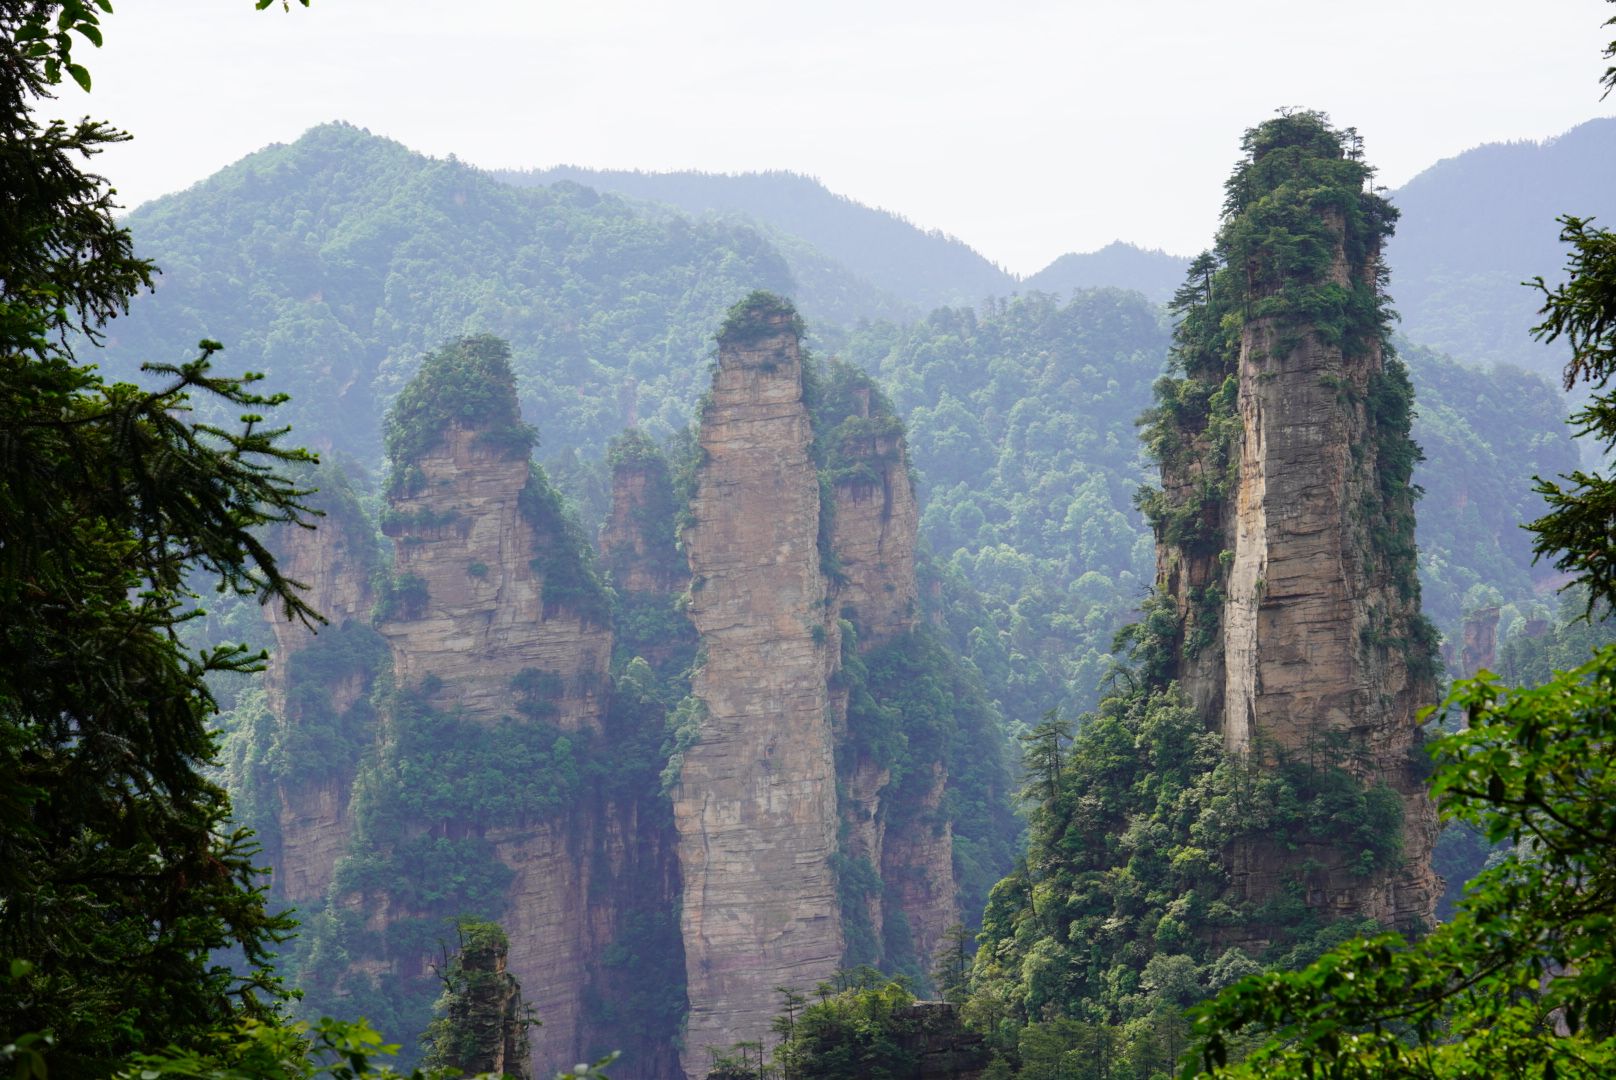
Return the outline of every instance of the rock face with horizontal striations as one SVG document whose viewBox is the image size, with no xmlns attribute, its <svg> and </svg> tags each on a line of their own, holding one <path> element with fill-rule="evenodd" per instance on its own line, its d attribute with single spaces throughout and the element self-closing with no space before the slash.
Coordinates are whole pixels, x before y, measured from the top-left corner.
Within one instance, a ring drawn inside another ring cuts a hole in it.
<svg viewBox="0 0 1616 1080">
<path fill-rule="evenodd" d="M 608 625 L 569 603 L 557 601 L 544 569 L 556 566 L 553 548 L 572 542 L 546 502 L 548 484 L 532 472 L 525 445 L 517 451 L 488 442 L 486 430 L 455 423 L 413 461 L 412 484 L 393 494 L 383 528 L 395 542 L 395 590 L 390 617 L 379 626 L 391 646 L 395 676 L 402 687 L 434 685 L 433 706 L 488 726 L 513 714 L 525 681 L 542 700 L 544 719 L 563 731 L 594 737 L 603 730 L 612 637 Z M 597 882 L 591 852 L 604 843 L 608 862 L 621 857 L 625 836 L 580 806 L 562 819 L 539 820 L 487 832 L 499 860 L 513 872 L 501 919 L 509 935 L 509 965 L 544 1023 L 531 1037 L 537 1061 L 555 1065 L 582 1059 L 588 1048 L 580 993 L 593 960 L 610 939 L 611 903 Z"/>
<path fill-rule="evenodd" d="M 859 652 L 867 654 L 916 630 L 921 621 L 916 566 L 919 513 L 900 424 L 882 408 L 872 408 L 872 386 L 854 390 L 855 414 L 842 420 L 832 433 L 831 459 L 843 467 L 834 470 L 831 542 L 838 569 L 831 604 L 856 627 Z M 858 755 L 848 738 L 842 749 L 842 812 L 845 824 L 843 855 L 865 859 L 879 874 L 885 888 L 866 898 L 875 938 L 882 940 L 890 907 L 903 913 L 919 963 L 927 967 L 948 928 L 959 916 L 953 869 L 951 825 L 940 811 L 948 774 L 941 760 L 915 763 L 924 776 L 917 805 L 909 807 L 900 826 L 892 827 L 891 773 Z"/>
<path fill-rule="evenodd" d="M 858 629 L 860 649 L 867 650 L 914 629 L 920 620 L 916 565 L 919 513 L 901 430 L 844 423 L 837 456 L 858 461 L 864 468 L 834 482 L 833 546 L 842 576 L 836 587 L 836 602 L 845 615 L 850 609 Z M 867 394 L 864 419 L 868 419 Z"/>
<path fill-rule="evenodd" d="M 835 973 L 844 945 L 831 855 L 836 851 L 838 822 L 829 677 L 839 655 L 839 634 L 820 567 L 818 474 L 808 450 L 812 441 L 795 316 L 787 310 L 753 307 L 724 328 L 711 400 L 702 417 L 698 483 L 684 540 L 693 577 L 689 614 L 701 636 L 706 661 L 692 676 L 692 690 L 704 709 L 695 743 L 687 748 L 673 797 L 683 883 L 682 921 L 690 1008 L 683 1061 L 687 1075 L 706 1075 L 709 1049 L 766 1038 L 781 987 L 811 987 Z"/>
<path fill-rule="evenodd" d="M 319 488 L 309 505 L 322 513 L 313 529 L 281 525 L 269 540 L 283 575 L 305 586 L 304 599 L 328 621 L 315 629 L 287 619 L 275 604 L 263 609 L 276 641 L 265 682 L 266 703 L 273 722 L 280 730 L 275 741 L 285 754 L 316 731 L 344 725 L 366 729 L 354 737 L 373 738 L 373 715 L 367 700 L 385 659 L 385 649 L 364 647 L 375 637 L 369 626 L 372 605 L 371 576 L 378 559 L 373 525 L 366 519 L 346 479 L 333 468 L 323 468 L 310 477 L 310 485 Z M 350 799 L 355 763 L 353 758 L 327 754 L 323 769 L 291 771 L 281 767 L 270 784 L 278 829 L 266 832 L 266 856 L 274 869 L 273 884 L 277 895 L 296 905 L 322 899 L 338 856 L 345 850 L 353 826 Z"/>
<path fill-rule="evenodd" d="M 395 542 L 395 587 L 391 614 L 379 627 L 392 646 L 399 683 L 414 686 L 430 675 L 440 683 L 436 701 L 452 706 L 467 717 L 491 722 L 511 712 L 511 682 L 529 670 L 556 678 L 552 720 L 564 730 L 598 730 L 605 704 L 612 635 L 603 615 L 597 618 L 547 596 L 546 553 L 568 541 L 546 511 L 525 450 L 516 454 L 485 443 L 483 430 L 457 425 L 446 428 L 439 443 L 412 462 L 420 477 L 405 491 L 393 494 L 382 528 Z"/>
<path fill-rule="evenodd" d="M 1375 442 L 1365 404 L 1372 382 L 1384 369 L 1378 347 L 1354 358 L 1313 336 L 1294 343 L 1277 328 L 1259 319 L 1247 327 L 1241 346 L 1240 412 L 1243 431 L 1224 623 L 1223 731 L 1226 747 L 1265 756 L 1343 753 L 1360 780 L 1389 783 L 1404 803 L 1402 863 L 1391 872 L 1366 878 L 1340 853 L 1325 847 L 1306 855 L 1322 864 L 1309 881 L 1309 905 L 1338 917 L 1369 916 L 1392 926 L 1428 922 L 1440 887 L 1428 861 L 1436 833 L 1433 807 L 1414 768 L 1417 710 L 1437 700 L 1429 669 L 1413 670 L 1408 653 L 1419 611 L 1417 590 L 1406 590 L 1374 547 L 1365 506 L 1377 498 Z M 1293 861 L 1262 844 L 1236 856 L 1235 884 L 1249 896 L 1264 897 L 1279 891 Z"/>
<path fill-rule="evenodd" d="M 1391 864 L 1365 873 L 1359 853 L 1328 843 L 1275 838 L 1236 845 L 1228 865 L 1235 895 L 1259 901 L 1300 883 L 1309 907 L 1333 917 L 1368 917 L 1407 928 L 1430 922 L 1440 887 L 1429 865 L 1436 820 L 1417 765 L 1417 710 L 1436 701 L 1431 636 L 1420 612 L 1413 551 L 1413 494 L 1406 477 L 1417 452 L 1407 436 L 1409 390 L 1400 363 L 1387 357 L 1379 319 L 1380 243 L 1396 213 L 1348 181 L 1335 204 L 1317 192 L 1323 176 L 1355 169 L 1338 136 L 1300 114 L 1267 124 L 1250 138 L 1254 156 L 1230 184 L 1232 210 L 1219 243 L 1229 266 L 1205 290 L 1240 289 L 1238 349 L 1212 360 L 1181 338 L 1180 353 L 1201 396 L 1181 391 L 1177 415 L 1200 418 L 1164 441 L 1162 487 L 1167 503 L 1189 508 L 1177 521 L 1157 516 L 1157 591 L 1173 598 L 1185 623 L 1172 673 L 1192 703 L 1222 734 L 1226 748 L 1272 765 L 1282 760 L 1342 766 L 1366 786 L 1385 784 L 1402 804 L 1401 850 Z M 1276 206 L 1291 214 L 1282 227 L 1254 217 Z M 1186 325 L 1202 317 L 1192 298 Z M 1287 229 L 1302 240 L 1274 240 Z"/>
</svg>

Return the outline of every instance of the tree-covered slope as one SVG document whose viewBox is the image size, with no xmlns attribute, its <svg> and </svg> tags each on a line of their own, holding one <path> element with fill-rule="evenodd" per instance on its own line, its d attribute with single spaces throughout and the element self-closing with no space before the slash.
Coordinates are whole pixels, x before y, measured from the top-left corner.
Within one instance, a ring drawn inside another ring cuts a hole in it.
<svg viewBox="0 0 1616 1080">
<path fill-rule="evenodd" d="M 1560 476 L 1577 467 L 1577 451 L 1564 424 L 1565 400 L 1545 377 L 1503 364 L 1483 372 L 1427 348 L 1403 342 L 1401 350 L 1415 388 L 1415 438 L 1426 458 L 1416 468 L 1415 481 L 1425 490 L 1416 513 L 1424 611 L 1451 637 L 1466 613 L 1491 604 L 1526 601 L 1547 585 L 1554 572 L 1547 564 L 1532 566 L 1532 536 L 1522 526 L 1544 512 L 1543 500 L 1532 489 L 1532 478 Z"/>
<path fill-rule="evenodd" d="M 147 359 L 170 359 L 204 335 L 225 342 L 232 366 L 264 372 L 268 389 L 290 391 L 294 399 L 283 414 L 304 442 L 378 459 L 378 418 L 423 354 L 453 336 L 491 332 L 510 340 L 526 415 L 543 418 L 548 445 L 598 451 L 611 434 L 634 420 L 657 432 L 684 424 L 703 378 L 712 327 L 730 303 L 759 285 L 790 293 L 795 283 L 782 257 L 753 228 L 642 213 L 618 199 L 567 183 L 529 191 L 502 184 L 457 162 L 430 159 L 349 125 L 314 128 L 293 144 L 268 147 L 188 190 L 144 206 L 128 219 L 139 251 L 165 268 L 157 288 L 115 323 L 103 365 L 121 377 Z"/>
<path fill-rule="evenodd" d="M 940 231 L 920 229 L 896 213 L 867 206 L 827 190 L 817 179 L 782 171 L 728 175 L 697 172 L 654 173 L 561 166 L 549 169 L 495 174 L 513 184 L 540 186 L 569 181 L 634 198 L 662 202 L 694 214 L 743 214 L 808 245 L 888 295 L 925 310 L 942 305 L 978 302 L 986 296 L 1003 295 L 1015 288 L 1015 279 L 963 242 Z M 868 297 L 858 314 L 877 316 L 880 297 Z"/>
<path fill-rule="evenodd" d="M 972 657 L 992 681 L 1007 685 L 1012 696 L 1001 703 L 1010 718 L 1027 722 L 1065 700 L 1087 705 L 1106 663 L 1112 632 L 1129 617 L 1149 580 L 1149 543 L 1131 503 L 1143 475 L 1133 421 L 1148 401 L 1149 386 L 1161 367 L 1168 336 L 1157 310 L 1136 293 L 1100 290 L 1081 294 L 1065 305 L 1041 293 L 982 309 L 942 309 L 908 328 L 878 325 L 862 328 L 848 345 L 850 357 L 880 376 L 900 413 L 909 416 L 910 440 L 924 493 L 923 534 L 947 570 L 981 590 L 993 626 L 970 632 Z"/>
<path fill-rule="evenodd" d="M 1557 216 L 1570 213 L 1608 223 L 1616 218 L 1616 117 L 1589 121 L 1551 140 L 1483 145 L 1431 166 L 1389 196 L 1402 213 L 1398 234 L 1386 251 L 1405 335 L 1473 364 L 1507 361 L 1556 378 L 1565 361 L 1565 350 L 1532 344 L 1527 330 L 1540 321 L 1541 294 L 1520 284 L 1538 274 L 1552 282 L 1562 277 L 1566 249 L 1558 240 Z"/>
</svg>

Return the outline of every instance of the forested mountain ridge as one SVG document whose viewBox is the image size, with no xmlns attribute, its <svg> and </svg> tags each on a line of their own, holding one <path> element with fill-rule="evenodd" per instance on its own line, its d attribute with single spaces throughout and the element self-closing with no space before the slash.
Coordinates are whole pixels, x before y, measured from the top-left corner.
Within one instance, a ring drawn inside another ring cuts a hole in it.
<svg viewBox="0 0 1616 1080">
<path fill-rule="evenodd" d="M 574 182 L 605 192 L 668 204 L 691 214 L 742 214 L 786 236 L 796 237 L 884 293 L 923 312 L 934 307 L 976 303 L 989 296 L 1005 295 L 1016 288 L 1014 277 L 959 240 L 938 230 L 924 230 L 891 211 L 873 208 L 828 190 L 816 179 L 789 172 L 776 171 L 730 175 L 687 171 L 659 173 L 561 166 L 527 171 L 504 170 L 491 174 L 512 184 L 544 187 L 560 181 Z M 854 315 L 880 315 L 879 298 L 866 298 Z"/>
<path fill-rule="evenodd" d="M 164 267 L 157 289 L 114 323 L 103 363 L 115 372 L 188 346 L 204 334 L 226 341 L 232 361 L 295 393 L 283 415 L 309 444 L 379 461 L 379 416 L 425 353 L 455 335 L 495 332 L 512 341 L 523 409 L 546 418 L 547 443 L 599 453 L 610 435 L 633 421 L 661 433 L 683 424 L 698 393 L 711 328 L 728 306 L 757 286 L 789 292 L 794 282 L 782 257 L 754 230 L 738 225 L 645 215 L 618 199 L 570 184 L 535 190 L 517 190 L 457 162 L 433 160 L 346 124 L 315 127 L 294 143 L 260 151 L 185 192 L 152 202 L 129 216 L 138 250 Z"/>
<path fill-rule="evenodd" d="M 1616 193 L 1609 181 L 1616 172 L 1616 116 L 1588 121 L 1556 137 L 1543 140 L 1486 144 L 1432 165 L 1388 196 L 1402 213 L 1398 235 L 1389 243 L 1386 259 L 1394 274 L 1403 334 L 1474 366 L 1505 361 L 1557 379 L 1565 350 L 1533 343 L 1526 332 L 1539 321 L 1542 294 L 1521 284 L 1540 274 L 1552 285 L 1563 277 L 1565 254 L 1555 219 L 1564 214 L 1596 218 L 1602 225 L 1616 219 Z"/>
<path fill-rule="evenodd" d="M 1066 295 L 1076 289 L 1107 287 L 1136 290 L 1155 303 L 1165 304 L 1177 289 L 1190 262 L 1188 257 L 1173 255 L 1157 249 L 1146 249 L 1118 240 L 1092 252 L 1064 254 L 1036 273 L 1022 280 L 1019 287 L 1024 291 L 1040 291 Z"/>
</svg>

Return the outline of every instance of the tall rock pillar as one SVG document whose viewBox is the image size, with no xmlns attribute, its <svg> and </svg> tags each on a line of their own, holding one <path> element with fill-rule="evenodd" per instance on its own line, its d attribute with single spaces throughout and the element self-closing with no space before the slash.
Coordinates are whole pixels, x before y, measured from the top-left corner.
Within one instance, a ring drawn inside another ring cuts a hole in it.
<svg viewBox="0 0 1616 1080">
<path fill-rule="evenodd" d="M 259 817 L 252 824 L 264 838 L 277 896 L 300 906 L 321 901 L 352 830 L 351 788 L 361 747 L 375 739 L 375 717 L 369 701 L 375 679 L 388 666 L 385 646 L 371 627 L 371 577 L 379 556 L 373 524 L 367 520 L 346 478 L 334 467 L 321 467 L 307 478 L 318 489 L 310 504 L 322 513 L 314 530 L 282 525 L 269 539 L 284 576 L 305 586 L 305 600 L 328 621 L 316 631 L 286 619 L 276 604 L 264 607 L 275 641 L 265 685 L 270 722 L 278 729 L 260 747 L 276 758 L 260 775 L 238 777 L 235 785 L 249 803 L 257 800 Z"/>
<path fill-rule="evenodd" d="M 1417 765 L 1417 710 L 1435 700 L 1433 636 L 1420 611 L 1415 565 L 1412 466 L 1419 452 L 1408 437 L 1412 392 L 1401 364 L 1388 353 L 1380 246 L 1397 212 L 1366 187 L 1373 172 L 1359 160 L 1355 134 L 1331 129 L 1318 114 L 1297 112 L 1249 131 L 1246 160 L 1235 170 L 1216 254 L 1203 256 L 1175 302 L 1182 315 L 1175 355 L 1185 377 L 1163 382 L 1148 437 L 1162 463 L 1163 490 L 1147 502 L 1158 536 L 1158 591 L 1172 597 L 1185 623 L 1170 675 L 1222 734 L 1226 748 L 1271 766 L 1283 760 L 1344 768 L 1366 786 L 1390 787 L 1401 804 L 1400 854 L 1367 872 L 1360 853 L 1329 842 L 1292 843 L 1278 837 L 1235 846 L 1230 868 L 1235 891 L 1247 899 L 1266 899 L 1288 883 L 1304 884 L 1308 906 L 1325 913 L 1407 925 L 1429 921 L 1438 889 L 1430 864 L 1436 821 Z"/>
<path fill-rule="evenodd" d="M 691 680 L 700 715 L 695 741 L 686 748 L 673 800 L 683 885 L 682 920 L 690 1005 L 683 1064 L 687 1075 L 706 1075 L 709 1049 L 765 1039 L 779 999 L 775 987 L 809 988 L 833 975 L 844 950 L 832 856 L 836 850 L 838 822 L 828 677 L 838 654 L 838 634 L 820 567 L 818 474 L 810 455 L 811 421 L 804 400 L 800 329 L 794 313 L 774 299 L 757 296 L 733 315 L 720 334 L 718 369 L 699 435 L 703 458 L 684 540 L 693 577 L 689 614 L 701 636 L 705 659 Z"/>
</svg>

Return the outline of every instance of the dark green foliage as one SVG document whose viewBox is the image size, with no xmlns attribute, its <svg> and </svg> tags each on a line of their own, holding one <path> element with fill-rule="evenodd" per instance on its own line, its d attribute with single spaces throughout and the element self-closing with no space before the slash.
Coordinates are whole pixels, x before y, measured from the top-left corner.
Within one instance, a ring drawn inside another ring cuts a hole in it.
<svg viewBox="0 0 1616 1080">
<path fill-rule="evenodd" d="M 720 324 L 716 337 L 720 345 L 728 344 L 747 345 L 785 332 L 800 338 L 805 333 L 805 327 L 792 302 L 766 290 L 754 290 L 729 308 Z"/>
<path fill-rule="evenodd" d="M 1066 1018 L 1085 1026 L 1046 1030 L 1033 1040 L 1065 1040 L 1061 1054 L 1104 1031 L 1119 1053 L 1156 1054 L 1165 1068 L 1186 1042 L 1178 1010 L 1204 996 L 1234 960 L 1216 942 L 1255 928 L 1276 942 L 1263 960 L 1276 965 L 1305 963 L 1347 932 L 1321 923 L 1301 900 L 1310 870 L 1305 860 L 1295 864 L 1291 888 L 1264 906 L 1235 902 L 1228 895 L 1223 855 L 1235 843 L 1277 842 L 1281 852 L 1324 851 L 1340 845 L 1358 850 L 1362 873 L 1382 868 L 1398 858 L 1402 805 L 1384 786 L 1366 786 L 1335 765 L 1341 750 L 1320 746 L 1310 760 L 1282 760 L 1275 769 L 1260 768 L 1244 755 L 1230 755 L 1174 693 L 1135 690 L 1106 700 L 1066 745 L 1064 725 L 1052 717 L 1028 738 L 1025 796 L 1029 803 L 1029 846 L 1022 866 L 994 888 L 986 909 L 968 1011 L 1011 1059 L 1034 1021 Z"/>
<path fill-rule="evenodd" d="M 871 486 L 881 483 L 884 470 L 900 461 L 905 449 L 905 426 L 874 378 L 861 369 L 833 358 L 815 373 L 812 400 L 815 436 L 813 455 L 831 489 L 842 484 Z"/>
<path fill-rule="evenodd" d="M 688 1010 L 682 937 L 678 907 L 672 807 L 660 781 L 672 749 L 665 736 L 670 716 L 689 691 L 686 660 L 676 651 L 659 655 L 657 668 L 637 656 L 619 665 L 604 734 L 589 774 L 597 807 L 612 805 L 624 819 L 636 822 L 636 840 L 622 855 L 618 871 L 597 862 L 596 872 L 603 886 L 609 885 L 617 905 L 617 925 L 595 977 L 581 990 L 587 1017 L 605 1034 L 591 1053 L 620 1049 L 629 1061 L 643 1063 L 666 1053 L 676 1040 Z M 683 636 L 694 639 L 687 619 Z"/>
<path fill-rule="evenodd" d="M 845 944 L 842 960 L 842 967 L 875 966 L 882 962 L 882 942 L 877 936 L 871 916 L 870 904 L 879 900 L 883 893 L 883 883 L 879 871 L 864 857 L 850 857 L 839 851 L 830 855 L 830 864 L 835 873 L 840 914 Z"/>
<path fill-rule="evenodd" d="M 390 661 L 385 640 L 369 626 L 352 624 L 339 628 L 326 628 L 305 648 L 293 653 L 286 661 L 285 702 L 279 732 L 263 758 L 271 777 L 279 781 L 351 774 L 360 754 L 374 740 L 376 715 L 367 691 L 373 679 Z M 331 709 L 332 689 L 349 678 L 359 678 L 364 689 L 352 705 L 339 715 Z"/>
<path fill-rule="evenodd" d="M 589 624 L 599 626 L 609 625 L 611 606 L 610 590 L 600 581 L 593 564 L 593 551 L 580 525 L 561 495 L 538 465 L 531 464 L 528 483 L 519 495 L 519 509 L 538 534 L 537 545 L 540 553 L 533 561 L 533 568 L 543 577 L 542 600 L 547 613 L 559 608 L 571 611 Z"/>
<path fill-rule="evenodd" d="M 382 579 L 374 614 L 378 623 L 396 619 L 416 619 L 424 615 L 429 597 L 427 582 L 418 575 L 404 574 Z"/>
<path fill-rule="evenodd" d="M 961 909 L 972 922 L 982 909 L 990 886 L 1013 862 L 1020 826 L 1008 803 L 1011 785 L 1004 757 L 1000 719 L 985 698 L 975 674 L 957 660 L 930 629 L 923 628 L 882 645 L 867 657 L 867 686 L 873 698 L 901 718 L 903 747 L 894 760 L 889 825 L 904 829 L 940 827 L 941 821 L 916 812 L 930 781 L 929 762 L 941 761 L 947 770 L 948 788 L 940 814 L 953 824 L 955 878 L 960 891 Z M 850 712 L 849 725 L 857 739 L 859 725 Z"/>
<path fill-rule="evenodd" d="M 415 494 L 406 471 L 437 446 L 453 427 L 477 430 L 476 444 L 508 457 L 526 458 L 537 443 L 537 431 L 522 421 L 510 359 L 510 346 L 500 338 L 484 335 L 460 339 L 427 356 L 388 410 L 385 431 L 385 448 L 393 470 L 388 492 L 395 496 Z"/>
<path fill-rule="evenodd" d="M 680 920 L 677 910 L 645 906 L 626 912 L 620 918 L 618 931 L 601 955 L 601 967 L 608 983 L 602 987 L 586 987 L 583 996 L 585 1011 L 591 1022 L 613 1032 L 610 1041 L 621 1048 L 631 1061 L 642 1061 L 654 1051 L 668 1048 L 681 1030 L 689 1007 Z"/>
<path fill-rule="evenodd" d="M 1573 352 L 1563 374 L 1566 389 L 1585 382 L 1590 392 L 1589 401 L 1572 416 L 1571 423 L 1583 436 L 1592 436 L 1608 457 L 1616 444 L 1616 389 L 1609 384 L 1616 371 L 1616 234 L 1573 216 L 1562 217 L 1561 241 L 1571 245 L 1566 268 L 1568 281 L 1552 291 L 1538 278 L 1535 282 L 1544 295 L 1543 322 L 1534 328 L 1534 335 L 1549 343 L 1563 338 Z M 1578 470 L 1557 479 L 1540 479 L 1535 490 L 1544 497 L 1550 510 L 1528 527 L 1535 533 L 1534 554 L 1553 557 L 1556 568 L 1571 575 L 1571 581 L 1587 589 L 1588 614 L 1598 605 L 1616 606 L 1616 480 L 1607 475 Z"/>
<path fill-rule="evenodd" d="M 425 1046 L 422 1063 L 424 1069 L 453 1069 L 464 1075 L 488 1074 L 504 1062 L 516 1076 L 530 1072 L 528 1029 L 539 1022 L 522 1002 L 520 984 L 504 969 L 509 945 L 504 929 L 495 922 L 464 919 L 457 924 L 458 950 L 435 971 L 444 988 L 435 1006 L 435 1017 L 421 1037 Z"/>
<path fill-rule="evenodd" d="M 435 991 L 423 966 L 452 935 L 452 926 L 461 918 L 498 919 L 513 872 L 497 859 L 485 831 L 559 820 L 580 803 L 602 766 L 585 739 L 565 734 L 542 719 L 505 718 L 490 726 L 468 721 L 431 705 L 437 684 L 430 679 L 420 687 L 393 692 L 384 705 L 390 728 L 376 755 L 362 766 L 355 788 L 356 834 L 348 855 L 338 865 L 328 909 L 306 922 L 297 957 L 306 1016 L 369 1004 L 365 1015 L 403 1034 L 425 1029 Z M 512 688 L 518 709 L 543 714 L 535 705 L 557 688 L 553 677 L 531 670 L 517 677 Z M 386 898 L 389 926 L 383 934 L 364 930 L 364 913 Z M 377 979 L 352 971 L 352 962 L 363 959 L 388 962 L 392 972 Z"/>
<path fill-rule="evenodd" d="M 1569 670 L 1585 663 L 1596 649 L 1616 643 L 1616 620 L 1611 620 L 1609 608 L 1595 606 L 1592 618 L 1584 618 L 1587 607 L 1586 592 L 1572 587 L 1561 596 L 1557 613 L 1545 605 L 1510 605 L 1502 610 L 1498 636 L 1499 644 L 1495 667 L 1506 685 L 1537 686 L 1549 682 L 1555 672 Z"/>
<path fill-rule="evenodd" d="M 1417 594 L 1414 500 L 1421 493 L 1411 482 L 1415 464 L 1424 457 L 1410 437 L 1414 395 L 1406 367 L 1396 357 L 1388 357 L 1383 368 L 1372 376 L 1366 398 L 1366 409 L 1376 448 L 1376 490 L 1374 500 L 1364 507 L 1376 551 L 1383 557 L 1405 600 Z"/>
<path fill-rule="evenodd" d="M 792 1022 L 790 1037 L 775 1049 L 774 1060 L 779 1073 L 803 1080 L 898 1080 L 915 1075 L 919 1062 L 911 1036 L 918 1033 L 917 1021 L 906 1008 L 914 1003 L 914 996 L 901 982 L 882 980 L 872 972 L 860 978 L 858 971 L 847 973 L 859 980 L 839 988 L 827 986 L 819 1001 L 808 1005 Z"/>
<path fill-rule="evenodd" d="M 131 298 L 151 285 L 155 266 L 150 260 L 135 257 L 131 234 L 114 218 L 115 193 L 103 178 L 84 169 L 89 157 L 130 138 L 106 123 L 86 118 L 74 124 L 54 120 L 41 125 L 33 114 L 52 93 L 66 67 L 87 91 L 89 75 L 70 59 L 74 32 L 99 44 L 98 10 L 81 0 L 53 3 L 7 0 L 0 8 L 0 67 L 0 123 L 6 136 L 0 143 L 0 190 L 5 192 L 5 213 L 0 216 L 0 298 L 8 339 L 23 317 L 38 317 L 50 332 L 73 328 L 99 340 L 106 322 L 125 311 Z M 190 333 L 186 344 L 201 335 Z"/>
<path fill-rule="evenodd" d="M 109 1074 L 126 1055 L 174 1046 L 196 1051 L 247 1016 L 269 1018 L 280 987 L 266 964 L 291 923 L 267 910 L 252 838 L 230 822 L 230 800 L 210 775 L 217 764 L 210 676 L 254 672 L 264 657 L 240 644 L 192 649 L 182 637 L 202 587 L 281 605 L 287 618 L 316 621 L 256 534 L 266 523 L 307 521 L 306 492 L 282 473 L 309 455 L 280 445 L 286 429 L 266 426 L 262 416 L 285 399 L 210 370 L 217 343 L 204 340 L 191 361 L 164 363 L 174 348 L 139 357 L 149 389 L 102 378 L 100 351 L 85 346 L 76 357 L 65 339 L 80 330 L 92 346 L 153 273 L 113 215 L 113 191 L 82 167 L 89 156 L 126 137 L 98 121 L 38 123 L 52 85 L 65 75 L 87 89 L 90 75 L 71 55 L 75 35 L 99 44 L 98 4 L 7 2 L 0 11 L 0 419 L 0 742 L 0 958 L 0 1030 L 11 1067 L 27 1071 L 50 1033 L 49 1074 L 62 1080 Z M 196 423 L 191 408 L 214 409 L 230 419 L 215 426 Z M 244 959 L 239 976 L 213 957 L 232 948 Z"/>
<path fill-rule="evenodd" d="M 630 428 L 611 439 L 607 446 L 605 463 L 614 470 L 625 465 L 648 465 L 659 461 L 666 465 L 665 455 L 651 438 L 637 428 Z"/>
<path fill-rule="evenodd" d="M 1432 786 L 1444 817 L 1475 832 L 1488 845 L 1514 845 L 1472 881 L 1451 919 L 1416 944 L 1391 935 L 1343 943 L 1303 971 L 1248 977 L 1199 1010 L 1196 1029 L 1200 1052 L 1186 1066 L 1186 1078 L 1200 1068 L 1231 1076 L 1314 1076 L 1322 1068 L 1341 1077 L 1424 1076 L 1600 1077 L 1616 1066 L 1616 1001 L 1611 935 L 1616 824 L 1612 820 L 1611 745 L 1616 732 L 1616 650 L 1606 648 L 1592 661 L 1536 689 L 1508 690 L 1489 677 L 1459 684 L 1444 709 L 1465 718 L 1466 728 L 1435 743 L 1437 770 Z M 1262 1040 L 1244 1063 L 1229 1066 L 1231 1040 L 1250 1027 Z"/>
</svg>

